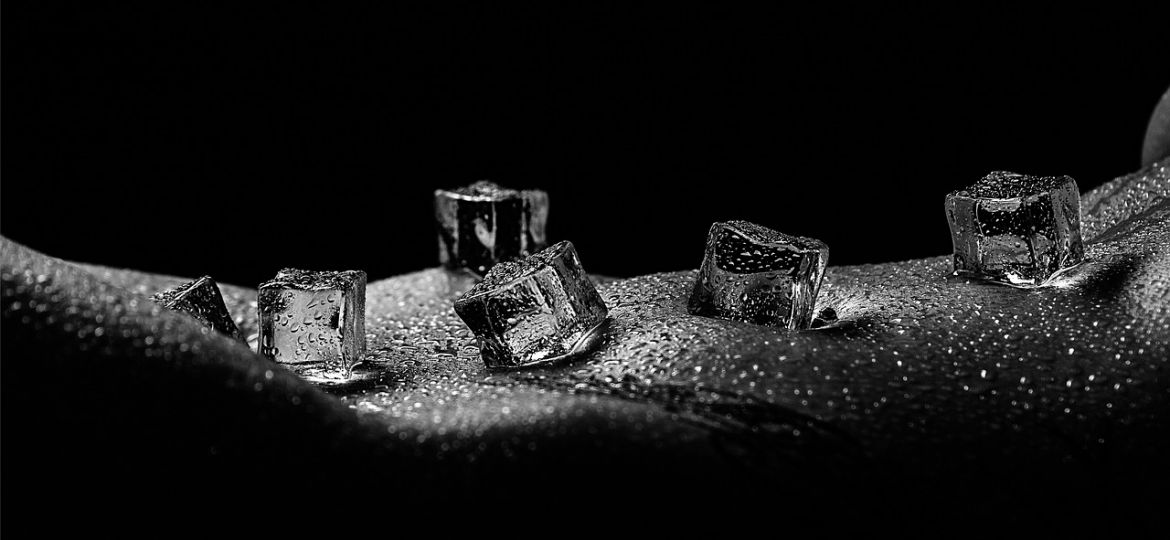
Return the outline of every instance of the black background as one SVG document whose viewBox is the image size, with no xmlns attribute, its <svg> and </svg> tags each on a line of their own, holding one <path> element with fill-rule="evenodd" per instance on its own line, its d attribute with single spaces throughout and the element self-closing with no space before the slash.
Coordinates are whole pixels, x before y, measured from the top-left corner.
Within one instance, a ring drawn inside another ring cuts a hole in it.
<svg viewBox="0 0 1170 540">
<path fill-rule="evenodd" d="M 620 276 L 698 266 L 710 221 L 741 217 L 791 233 L 820 237 L 832 246 L 832 264 L 879 262 L 946 253 L 950 248 L 942 207 L 943 195 L 993 169 L 1075 176 L 1084 190 L 1137 168 L 1147 117 L 1170 82 L 1164 19 L 1140 10 L 1026 12 L 984 4 L 971 11 L 811 9 L 740 10 L 719 7 L 469 8 L 430 5 L 363 8 L 80 6 L 3 2 L 0 33 L 1 233 L 43 252 L 76 260 L 254 285 L 284 266 L 366 269 L 374 279 L 435 264 L 430 192 L 485 177 L 516 187 L 543 187 L 552 195 L 551 237 L 574 240 L 589 271 Z M 171 387 L 140 383 L 90 362 L 86 372 L 107 378 L 45 373 L 39 343 L 6 338 L 5 391 L 7 459 L 8 516 L 38 527 L 92 527 L 77 511 L 98 512 L 121 527 L 151 521 L 159 505 L 183 515 L 161 533 L 236 516 L 265 527 L 282 518 L 300 525 L 326 522 L 343 535 L 362 523 L 393 529 L 418 517 L 389 507 L 352 517 L 344 509 L 356 498 L 340 489 L 307 489 L 281 470 L 212 470 L 219 463 L 160 452 L 204 412 L 188 406 L 173 425 L 153 425 L 135 395 L 175 394 L 163 403 L 207 403 L 217 411 L 237 411 L 236 402 L 200 401 L 182 392 L 201 387 L 176 370 Z M 794 516 L 782 506 L 728 514 L 691 509 L 660 514 L 601 504 L 583 519 L 569 507 L 527 517 L 518 508 L 538 499 L 559 502 L 559 483 L 490 522 L 466 519 L 474 504 L 448 504 L 438 531 L 461 522 L 487 527 L 549 516 L 587 531 L 611 529 L 628 517 L 654 525 L 744 522 L 783 530 Z M 1097 512 L 1071 510 L 1058 498 L 1026 501 L 1045 510 L 1030 517 L 1080 527 L 1109 528 Z M 580 483 L 637 496 L 640 478 L 597 477 Z M 235 496 L 263 504 L 266 496 L 289 507 L 266 515 L 224 502 Z M 1156 501 L 1099 479 L 1103 499 Z M 999 517 L 973 505 L 958 530 Z M 734 503 L 773 500 L 755 493 L 711 494 Z M 801 497 L 808 489 L 794 481 L 765 494 Z M 1020 483 L 1045 484 L 1026 463 L 1018 463 Z M 242 477 L 207 496 L 191 488 Z M 361 479 L 363 470 L 338 463 L 338 475 Z M 75 397 L 59 389 L 59 380 L 87 390 Z M 30 520 L 39 501 L 52 515 Z M 994 494 L 1013 502 L 1010 484 Z"/>
<path fill-rule="evenodd" d="M 372 280 L 429 266 L 438 259 L 431 219 L 431 191 L 488 177 L 511 187 L 543 187 L 551 196 L 550 240 L 573 239 L 588 271 L 619 276 L 698 267 L 707 227 L 714 220 L 740 218 L 828 242 L 833 265 L 880 262 L 947 253 L 951 247 L 941 205 L 944 195 L 993 169 L 1074 176 L 1084 190 L 1137 168 L 1149 112 L 1170 83 L 1164 31 L 1155 15 L 1141 11 L 1023 13 L 1000 5 L 964 12 L 911 9 L 742 10 L 722 7 L 600 8 L 323 7 L 68 7 L 4 3 L 2 56 L 3 189 L 0 233 L 36 249 L 68 259 L 254 285 L 284 266 L 366 269 Z"/>
</svg>

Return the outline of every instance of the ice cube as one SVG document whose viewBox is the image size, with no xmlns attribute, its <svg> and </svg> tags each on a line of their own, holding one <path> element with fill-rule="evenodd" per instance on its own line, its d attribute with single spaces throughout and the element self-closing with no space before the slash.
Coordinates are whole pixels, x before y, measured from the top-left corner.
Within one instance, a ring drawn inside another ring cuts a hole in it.
<svg viewBox="0 0 1170 540">
<path fill-rule="evenodd" d="M 483 276 L 495 263 L 529 255 L 545 247 L 545 228 L 548 212 L 548 196 L 543 190 L 514 190 L 505 188 L 484 180 L 462 188 L 435 191 L 435 216 L 438 229 L 440 261 L 443 266 L 453 269 L 466 269 Z"/>
<path fill-rule="evenodd" d="M 709 231 L 704 259 L 688 305 L 691 314 L 794 329 L 808 329 L 813 319 L 814 306 L 828 258 L 828 247 L 820 240 L 787 235 L 746 221 L 714 222 Z"/>
<path fill-rule="evenodd" d="M 201 322 L 206 326 L 242 342 L 243 337 L 225 305 L 222 294 L 215 281 L 209 276 L 204 276 L 198 279 L 155 294 L 153 300 L 166 308 L 187 313 Z"/>
<path fill-rule="evenodd" d="M 455 302 L 455 311 L 477 337 L 483 359 L 489 368 L 519 367 L 562 359 L 588 350 L 597 342 L 608 313 L 606 305 L 582 267 L 576 251 L 570 242 L 562 241 L 526 259 L 502 262 L 494 266 L 481 281 Z"/>
<path fill-rule="evenodd" d="M 1069 176 L 1041 177 L 998 171 L 989 174 L 970 187 L 950 193 L 946 198 L 946 212 L 952 236 L 954 273 L 1022 287 L 1038 286 L 1057 272 L 1080 263 L 1084 256 L 1080 227 L 1079 191 L 1074 180 Z"/>
<path fill-rule="evenodd" d="M 260 322 L 259 353 L 277 362 L 294 364 L 319 363 L 348 369 L 361 361 L 365 353 L 365 310 L 366 274 L 362 271 L 312 271 L 293 269 L 283 269 L 271 280 L 260 285 L 258 307 Z"/>
</svg>

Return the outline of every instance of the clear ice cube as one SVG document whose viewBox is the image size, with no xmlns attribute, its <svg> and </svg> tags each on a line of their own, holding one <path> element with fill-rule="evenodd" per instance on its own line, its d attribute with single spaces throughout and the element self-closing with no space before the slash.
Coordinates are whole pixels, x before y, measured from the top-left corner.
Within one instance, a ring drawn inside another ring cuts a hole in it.
<svg viewBox="0 0 1170 540">
<path fill-rule="evenodd" d="M 482 359 L 489 368 L 518 367 L 561 359 L 587 350 L 595 344 L 608 314 L 604 301 L 583 269 L 572 243 L 562 241 L 526 259 L 502 262 L 494 266 L 481 281 L 455 302 L 455 311 L 478 338 Z"/>
<path fill-rule="evenodd" d="M 946 198 L 946 212 L 952 236 L 954 273 L 1022 287 L 1038 286 L 1058 272 L 1080 263 L 1084 256 L 1080 227 L 1079 191 L 1074 180 L 1069 176 L 1041 177 L 998 171 L 989 174 L 970 187 L 950 193 Z"/>
<path fill-rule="evenodd" d="M 505 188 L 484 180 L 462 188 L 435 191 L 435 217 L 438 230 L 440 261 L 443 266 L 453 269 L 466 269 L 482 276 L 494 265 L 499 262 L 529 255 L 545 248 L 545 228 L 548 212 L 548 196 L 543 190 L 514 190 Z"/>
<path fill-rule="evenodd" d="M 812 323 L 814 306 L 828 258 L 828 247 L 819 240 L 788 235 L 745 221 L 715 222 L 709 231 L 703 262 L 688 305 L 691 314 L 794 329 L 808 329 Z"/>
<path fill-rule="evenodd" d="M 222 294 L 215 281 L 209 276 L 204 276 L 198 279 L 155 294 L 153 300 L 166 308 L 187 313 L 201 322 L 206 326 L 242 342 L 243 337 L 225 305 Z"/>
<path fill-rule="evenodd" d="M 283 269 L 271 280 L 260 285 L 258 307 L 260 322 L 259 353 L 277 362 L 294 364 L 323 363 L 348 370 L 361 361 L 365 353 L 365 310 L 366 274 L 362 271 L 310 271 L 294 269 Z"/>
</svg>

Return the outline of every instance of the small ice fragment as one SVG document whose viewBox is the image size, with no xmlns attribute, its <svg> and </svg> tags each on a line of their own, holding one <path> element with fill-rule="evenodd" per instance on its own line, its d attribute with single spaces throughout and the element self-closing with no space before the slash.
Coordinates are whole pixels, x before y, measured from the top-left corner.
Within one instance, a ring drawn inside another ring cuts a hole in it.
<svg viewBox="0 0 1170 540">
<path fill-rule="evenodd" d="M 831 307 L 826 307 L 818 311 L 811 324 L 811 328 L 821 328 L 838 322 L 839 318 L 835 310 Z"/>
<path fill-rule="evenodd" d="M 243 337 L 228 311 L 219 288 L 214 280 L 209 276 L 204 276 L 198 279 L 155 294 L 153 300 L 166 308 L 187 313 L 209 327 L 234 339 L 244 341 Z"/>
</svg>

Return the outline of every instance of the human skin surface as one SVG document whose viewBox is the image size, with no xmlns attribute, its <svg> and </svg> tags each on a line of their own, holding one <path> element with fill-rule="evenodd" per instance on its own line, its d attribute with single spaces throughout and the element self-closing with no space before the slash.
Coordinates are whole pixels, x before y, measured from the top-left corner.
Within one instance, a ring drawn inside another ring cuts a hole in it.
<svg viewBox="0 0 1170 540">
<path fill-rule="evenodd" d="M 126 472 L 183 463 L 176 481 L 219 486 L 262 469 L 265 489 L 345 489 L 389 502 L 471 500 L 488 506 L 551 491 L 561 501 L 594 500 L 600 491 L 619 501 L 716 492 L 809 509 L 866 501 L 877 514 L 903 505 L 890 499 L 909 493 L 919 508 L 962 514 L 974 504 L 1017 510 L 1039 502 L 1129 512 L 1167 476 L 1170 417 L 1170 159 L 1082 194 L 1081 205 L 1086 262 L 1045 288 L 1017 289 L 952 276 L 949 255 L 885 264 L 828 267 L 816 306 L 835 310 L 839 320 L 821 328 L 796 331 L 689 315 L 686 307 L 696 272 L 669 272 L 623 279 L 597 278 L 612 321 L 596 350 L 568 362 L 520 371 L 488 371 L 470 332 L 452 310 L 453 301 L 473 284 L 467 276 L 435 268 L 369 283 L 366 295 L 367 356 L 351 381 L 313 385 L 240 343 L 149 301 L 150 294 L 181 282 L 180 278 L 68 263 L 5 239 L 0 241 L 6 403 L 31 404 L 29 416 L 6 407 L 7 433 L 33 433 L 15 455 L 68 463 L 57 474 L 101 482 L 124 477 L 151 487 L 158 481 Z M 227 306 L 245 336 L 257 334 L 255 289 L 221 284 Z M 88 451 L 72 453 L 69 442 L 84 441 Z"/>
</svg>

